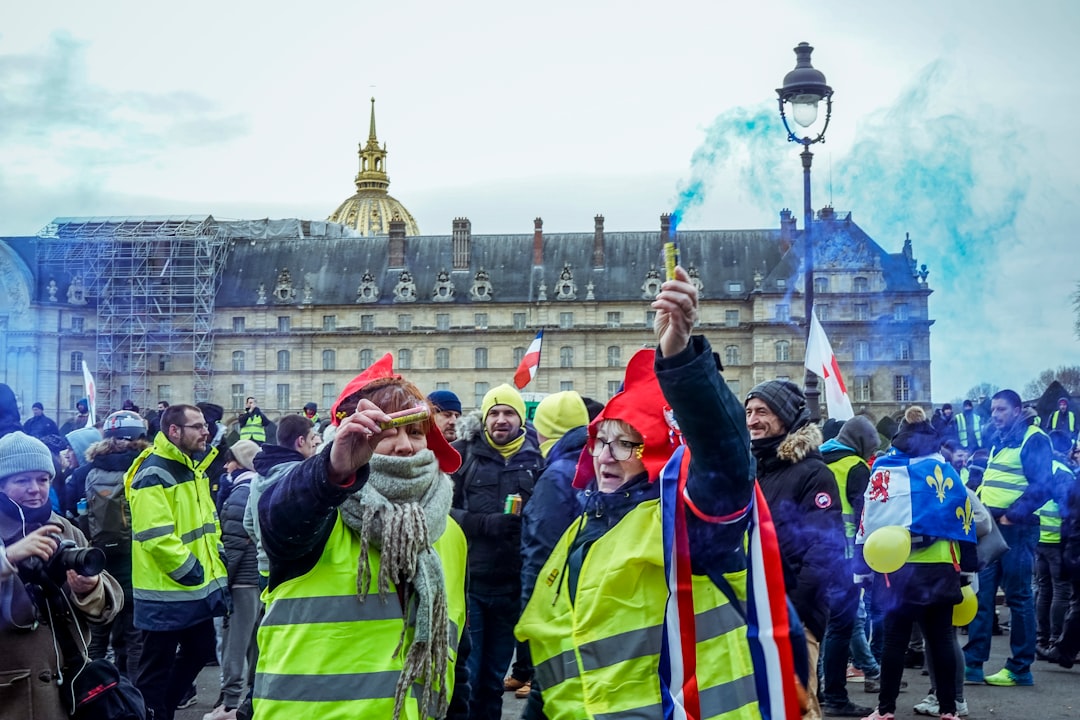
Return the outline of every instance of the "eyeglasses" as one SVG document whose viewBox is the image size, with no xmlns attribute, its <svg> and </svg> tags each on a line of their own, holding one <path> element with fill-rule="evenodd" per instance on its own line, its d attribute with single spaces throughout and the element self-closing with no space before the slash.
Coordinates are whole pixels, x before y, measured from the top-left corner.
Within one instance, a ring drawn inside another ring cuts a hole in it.
<svg viewBox="0 0 1080 720">
<path fill-rule="evenodd" d="M 621 439 L 605 440 L 599 437 L 594 439 L 589 449 L 590 453 L 593 457 L 600 457 L 606 447 L 613 459 L 620 462 L 628 460 L 636 451 L 636 455 L 639 459 L 641 454 L 641 449 L 644 443 L 637 443 Z"/>
<path fill-rule="evenodd" d="M 179 426 L 183 428 L 187 428 L 194 429 L 201 432 L 202 431 L 208 429 L 208 425 L 205 423 L 198 423 L 196 424 L 180 424 Z"/>
</svg>

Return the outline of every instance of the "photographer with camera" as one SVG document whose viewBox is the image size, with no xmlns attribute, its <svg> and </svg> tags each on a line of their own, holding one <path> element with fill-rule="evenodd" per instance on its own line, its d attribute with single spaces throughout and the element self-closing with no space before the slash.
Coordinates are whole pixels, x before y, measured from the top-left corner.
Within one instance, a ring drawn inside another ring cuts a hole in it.
<svg viewBox="0 0 1080 720">
<path fill-rule="evenodd" d="M 123 606 L 123 593 L 118 583 L 102 569 L 103 559 L 99 552 L 88 548 L 84 535 L 67 520 L 52 511 L 49 500 L 49 487 L 54 474 L 52 455 L 42 442 L 19 431 L 0 437 L 0 647 L 0 720 L 30 717 L 48 719 L 69 717 L 61 693 L 81 667 L 89 635 L 87 624 L 109 622 Z M 81 643 L 74 656 L 57 650 L 73 642 Z"/>
</svg>

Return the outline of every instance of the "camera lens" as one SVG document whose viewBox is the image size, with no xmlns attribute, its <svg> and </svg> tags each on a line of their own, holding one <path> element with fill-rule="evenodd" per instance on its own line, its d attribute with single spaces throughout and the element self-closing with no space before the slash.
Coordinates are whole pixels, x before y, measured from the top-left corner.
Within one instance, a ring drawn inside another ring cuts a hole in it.
<svg viewBox="0 0 1080 720">
<path fill-rule="evenodd" d="M 66 570 L 70 569 L 82 576 L 93 576 L 99 574 L 105 568 L 105 554 L 101 549 L 92 547 L 86 548 L 71 548 L 65 547 L 59 551 L 56 560 L 61 567 Z"/>
</svg>

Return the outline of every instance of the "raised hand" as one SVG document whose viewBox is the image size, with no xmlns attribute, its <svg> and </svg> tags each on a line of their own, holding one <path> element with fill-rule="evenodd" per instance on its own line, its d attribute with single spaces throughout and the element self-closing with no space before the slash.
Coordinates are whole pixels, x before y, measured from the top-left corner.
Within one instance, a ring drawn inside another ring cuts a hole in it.
<svg viewBox="0 0 1080 720">
<path fill-rule="evenodd" d="M 686 348 L 698 316 L 698 295 L 696 287 L 690 282 L 688 274 L 683 267 L 676 267 L 675 279 L 666 281 L 661 285 L 661 291 L 651 305 L 655 312 L 654 329 L 662 356 L 669 357 L 675 355 Z"/>
</svg>

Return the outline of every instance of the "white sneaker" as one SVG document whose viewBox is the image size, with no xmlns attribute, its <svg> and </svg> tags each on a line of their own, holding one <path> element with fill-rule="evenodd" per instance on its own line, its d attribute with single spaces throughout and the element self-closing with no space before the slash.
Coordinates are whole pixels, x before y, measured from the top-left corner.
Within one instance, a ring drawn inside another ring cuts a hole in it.
<svg viewBox="0 0 1080 720">
<path fill-rule="evenodd" d="M 913 709 L 915 713 L 920 715 L 935 716 L 939 714 L 939 703 L 934 693 L 930 693 L 921 701 L 915 705 Z"/>
<path fill-rule="evenodd" d="M 966 700 L 962 701 L 957 701 L 955 714 L 959 717 L 966 717 L 969 715 L 969 711 L 968 704 Z"/>
<path fill-rule="evenodd" d="M 213 709 L 211 712 L 204 715 L 202 720 L 236 720 L 237 709 L 226 710 L 224 704 Z"/>
</svg>

